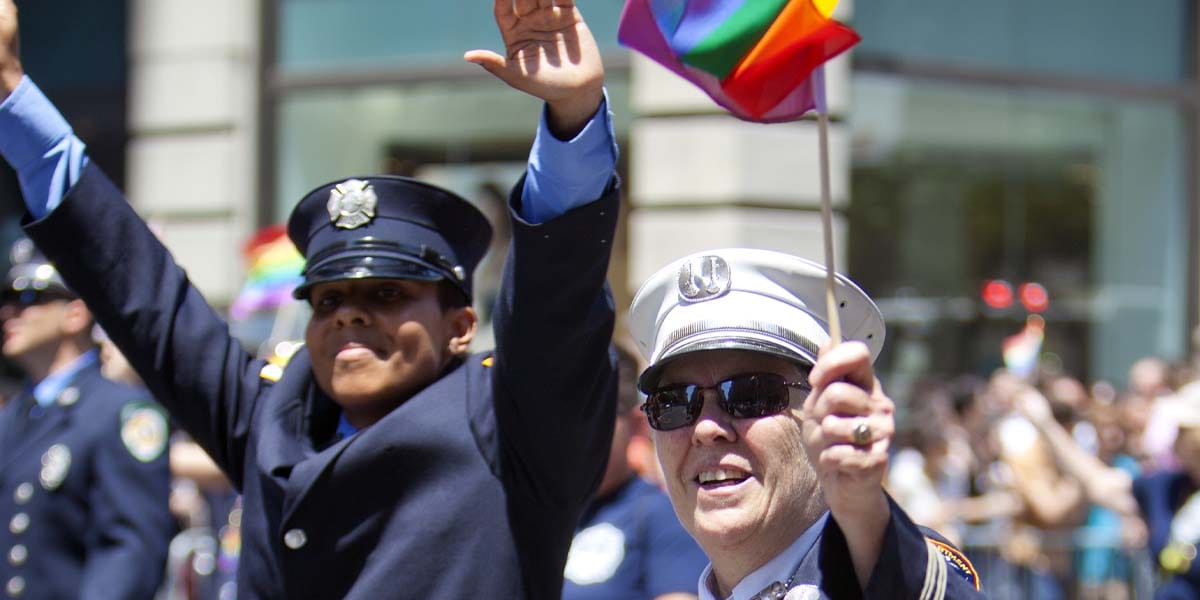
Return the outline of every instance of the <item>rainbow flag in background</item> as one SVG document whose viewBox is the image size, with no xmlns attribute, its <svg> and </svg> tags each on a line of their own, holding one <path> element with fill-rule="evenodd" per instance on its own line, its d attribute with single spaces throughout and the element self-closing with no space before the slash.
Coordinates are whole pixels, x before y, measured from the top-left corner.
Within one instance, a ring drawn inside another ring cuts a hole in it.
<svg viewBox="0 0 1200 600">
<path fill-rule="evenodd" d="M 1038 363 L 1042 346 L 1045 338 L 1045 321 L 1040 315 L 1030 315 L 1021 331 L 1004 339 L 1002 343 L 1002 349 L 1003 361 L 1007 370 L 1019 377 L 1027 378 L 1033 375 Z"/>
<path fill-rule="evenodd" d="M 248 265 L 247 280 L 230 308 L 230 315 L 236 319 L 243 319 L 255 311 L 274 309 L 292 299 L 291 293 L 302 281 L 301 273 L 306 262 L 287 236 L 284 225 L 272 225 L 262 229 L 246 243 L 243 253 Z"/>
<path fill-rule="evenodd" d="M 824 112 L 824 83 L 822 65 L 861 40 L 856 32 L 830 18 L 838 0 L 627 0 L 617 35 L 622 44 L 642 53 L 703 89 L 708 95 L 739 118 L 761 123 L 795 120 L 814 108 Z"/>
</svg>

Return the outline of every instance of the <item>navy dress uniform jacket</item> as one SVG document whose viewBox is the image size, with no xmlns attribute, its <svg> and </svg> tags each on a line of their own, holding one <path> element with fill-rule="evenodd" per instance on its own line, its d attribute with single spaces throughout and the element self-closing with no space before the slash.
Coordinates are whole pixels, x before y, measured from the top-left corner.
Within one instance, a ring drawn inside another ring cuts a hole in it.
<svg viewBox="0 0 1200 600">
<path fill-rule="evenodd" d="M 31 599 L 151 599 L 161 581 L 174 522 L 168 509 L 169 475 L 166 453 L 159 447 L 149 449 L 156 454 L 136 458 L 122 439 L 123 411 L 137 409 L 160 411 L 143 391 L 106 380 L 94 364 L 79 370 L 52 405 L 32 409 L 33 399 L 28 391 L 7 402 L 0 418 L 0 533 L 0 597 Z M 159 441 L 166 445 L 165 420 L 157 416 L 163 426 Z"/>
<path fill-rule="evenodd" d="M 1155 474 L 1135 480 L 1133 490 L 1141 512 L 1146 522 L 1149 535 L 1148 545 L 1152 559 L 1158 564 L 1160 555 L 1170 542 L 1170 531 L 1172 522 L 1178 510 L 1200 489 L 1185 472 L 1176 471 Z M 1156 589 L 1155 598 L 1162 599 L 1200 598 L 1200 560 L 1193 559 L 1181 572 L 1170 574 Z"/>
<path fill-rule="evenodd" d="M 340 410 L 315 384 L 305 350 L 295 355 L 276 384 L 259 375 L 265 363 L 246 352 L 123 198 L 96 167 L 89 165 L 59 207 L 26 230 L 92 310 L 172 416 L 214 457 L 244 496 L 241 564 L 238 573 L 239 598 L 498 598 L 557 598 L 573 528 L 602 474 L 610 443 L 615 402 L 614 365 L 608 352 L 615 312 L 605 279 L 619 202 L 615 177 L 602 198 L 541 225 L 526 224 L 513 212 L 513 236 L 494 319 L 497 343 L 494 355 L 472 356 L 456 364 L 373 426 L 338 442 L 334 438 Z M 523 183 L 518 183 L 510 201 L 515 210 Z"/>
<path fill-rule="evenodd" d="M 973 598 L 984 598 L 978 574 L 969 559 L 933 530 L 915 525 L 898 505 L 889 497 L 891 517 L 874 570 L 865 591 L 860 588 L 844 535 L 834 519 L 829 517 L 812 551 L 800 562 L 793 587 L 810 586 L 799 598 L 828 598 L 838 600 L 876 599 L 913 600 L 929 600 Z"/>
</svg>

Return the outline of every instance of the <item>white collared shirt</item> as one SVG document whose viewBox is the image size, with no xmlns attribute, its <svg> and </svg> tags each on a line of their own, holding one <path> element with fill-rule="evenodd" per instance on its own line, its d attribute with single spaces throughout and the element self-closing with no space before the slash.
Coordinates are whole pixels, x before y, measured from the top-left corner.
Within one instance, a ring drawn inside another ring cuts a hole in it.
<svg viewBox="0 0 1200 600">
<path fill-rule="evenodd" d="M 745 577 L 735 586 L 731 595 L 724 599 L 718 598 L 715 592 L 716 584 L 711 563 L 703 570 L 698 583 L 699 600 L 747 600 L 777 581 L 782 583 L 787 582 L 814 546 L 829 517 L 830 512 L 826 511 L 787 548 L 768 562 Z"/>
</svg>

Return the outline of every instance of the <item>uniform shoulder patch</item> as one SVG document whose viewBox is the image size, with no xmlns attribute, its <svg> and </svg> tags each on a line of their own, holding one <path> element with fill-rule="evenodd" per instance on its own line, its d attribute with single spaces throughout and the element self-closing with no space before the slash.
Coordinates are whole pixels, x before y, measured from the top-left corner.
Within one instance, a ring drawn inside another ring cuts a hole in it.
<svg viewBox="0 0 1200 600">
<path fill-rule="evenodd" d="M 126 404 L 122 409 L 120 415 L 121 426 L 120 433 L 122 442 L 133 457 L 142 462 L 152 462 L 162 455 L 167 446 L 169 431 L 167 420 L 162 410 L 155 405 L 142 401 L 134 401 Z"/>
<path fill-rule="evenodd" d="M 931 545 L 944 560 L 949 570 L 959 576 L 973 586 L 976 591 L 982 590 L 978 573 L 969 559 L 958 549 L 946 543 L 932 538 L 926 537 L 927 542 Z"/>
<path fill-rule="evenodd" d="M 482 366 L 488 368 L 492 368 L 494 365 L 494 356 L 488 356 L 481 361 Z"/>
</svg>

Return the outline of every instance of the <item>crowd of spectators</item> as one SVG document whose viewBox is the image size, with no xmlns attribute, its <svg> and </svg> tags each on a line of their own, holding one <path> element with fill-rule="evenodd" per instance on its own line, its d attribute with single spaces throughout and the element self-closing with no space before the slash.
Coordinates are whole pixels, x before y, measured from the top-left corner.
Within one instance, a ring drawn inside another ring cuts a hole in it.
<svg viewBox="0 0 1200 600">
<path fill-rule="evenodd" d="M 963 547 L 980 573 L 990 598 L 1146 598 L 1176 577 L 1185 577 L 1194 554 L 1194 540 L 1177 552 L 1158 530 L 1168 531 L 1178 504 L 1195 492 L 1195 483 L 1184 483 L 1165 519 L 1147 513 L 1145 494 L 1137 486 L 1159 474 L 1186 472 L 1190 414 L 1200 412 L 1200 375 L 1191 364 L 1174 365 L 1152 356 L 1131 364 L 1124 390 L 1104 381 L 1085 382 L 1066 373 L 1043 371 L 1026 380 L 1000 369 L 986 379 L 970 376 L 922 381 L 913 387 L 896 440 L 887 489 L 917 522 L 939 530 Z"/>
</svg>

